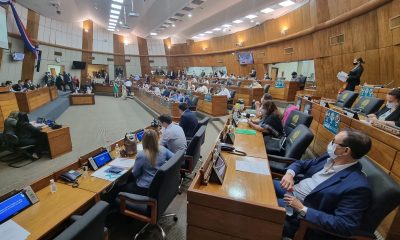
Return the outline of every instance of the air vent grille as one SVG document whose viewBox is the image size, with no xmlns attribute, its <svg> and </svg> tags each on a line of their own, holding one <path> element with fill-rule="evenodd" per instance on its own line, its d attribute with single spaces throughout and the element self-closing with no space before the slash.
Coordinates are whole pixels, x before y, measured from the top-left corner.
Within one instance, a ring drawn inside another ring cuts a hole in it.
<svg viewBox="0 0 400 240">
<path fill-rule="evenodd" d="M 62 52 L 59 52 L 55 51 L 54 54 L 56 56 L 62 56 Z"/>
<path fill-rule="evenodd" d="M 343 34 L 339 34 L 341 35 L 337 35 L 335 36 L 329 37 L 329 42 L 331 46 L 334 45 L 343 44 L 345 41 L 345 35 Z"/>
<path fill-rule="evenodd" d="M 389 23 L 390 25 L 390 29 L 392 29 L 400 27 L 400 15 L 392 18 L 391 18 Z"/>
<path fill-rule="evenodd" d="M 294 49 L 291 47 L 287 48 L 284 48 L 284 54 L 286 55 L 290 55 L 294 53 Z"/>
<path fill-rule="evenodd" d="M 115 60 L 112 58 L 107 58 L 107 61 L 111 62 Z"/>
</svg>

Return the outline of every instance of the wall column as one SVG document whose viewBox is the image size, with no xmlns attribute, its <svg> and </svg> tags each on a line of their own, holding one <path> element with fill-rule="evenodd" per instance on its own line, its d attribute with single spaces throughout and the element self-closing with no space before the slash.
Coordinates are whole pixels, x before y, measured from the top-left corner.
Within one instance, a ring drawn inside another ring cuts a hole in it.
<svg viewBox="0 0 400 240">
<path fill-rule="evenodd" d="M 88 67 L 87 65 L 92 63 L 92 59 L 93 41 L 93 21 L 91 20 L 87 20 L 83 22 L 83 27 L 82 32 L 83 30 L 82 39 L 82 49 L 84 50 L 82 53 L 82 61 L 87 63 L 86 64 L 86 68 L 85 69 L 81 71 L 81 84 L 88 84 L 91 80 L 87 79 L 88 73 Z"/>
<path fill-rule="evenodd" d="M 151 69 L 149 61 L 148 53 L 147 40 L 143 38 L 139 37 L 137 37 L 138 41 L 138 45 L 140 58 L 141 69 L 142 75 L 145 74 L 150 74 Z"/>
<path fill-rule="evenodd" d="M 115 67 L 116 66 L 123 66 L 124 74 L 127 75 L 126 68 L 125 56 L 124 43 L 124 36 L 115 34 L 113 34 L 113 48 L 114 54 L 123 54 L 121 55 L 114 55 L 114 69 Z"/>
<path fill-rule="evenodd" d="M 22 65 L 21 80 L 24 81 L 28 79 L 34 80 L 33 79 L 33 75 L 34 75 L 36 59 L 35 58 L 35 54 L 29 51 L 25 48 L 24 53 L 25 51 L 25 56 Z M 33 39 L 37 39 L 38 37 L 39 27 L 40 15 L 33 11 L 29 9 L 28 12 L 27 24 L 26 28 L 28 33 L 32 40 Z"/>
</svg>

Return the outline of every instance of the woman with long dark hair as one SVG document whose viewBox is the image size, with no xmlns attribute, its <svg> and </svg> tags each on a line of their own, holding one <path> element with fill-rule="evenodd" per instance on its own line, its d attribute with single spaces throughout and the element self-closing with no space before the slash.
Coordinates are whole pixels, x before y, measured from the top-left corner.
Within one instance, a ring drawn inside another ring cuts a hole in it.
<svg viewBox="0 0 400 240">
<path fill-rule="evenodd" d="M 261 113 L 260 120 L 250 120 L 248 124 L 252 128 L 258 131 L 263 132 L 264 136 L 272 136 L 277 137 L 283 134 L 282 116 L 279 110 L 275 104 L 272 100 L 267 100 L 262 103 L 262 106 L 260 112 Z"/>
<path fill-rule="evenodd" d="M 360 57 L 355 59 L 354 58 L 353 63 L 354 67 L 348 74 L 347 80 L 346 81 L 347 85 L 345 89 L 345 90 L 354 91 L 356 86 L 360 85 L 360 79 L 362 74 L 364 70 L 363 64 L 365 63 L 363 59 Z"/>
</svg>

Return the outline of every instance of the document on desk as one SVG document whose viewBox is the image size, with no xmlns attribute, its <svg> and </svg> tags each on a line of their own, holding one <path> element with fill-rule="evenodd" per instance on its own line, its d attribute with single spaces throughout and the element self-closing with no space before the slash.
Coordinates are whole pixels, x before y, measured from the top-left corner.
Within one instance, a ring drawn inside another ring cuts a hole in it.
<svg viewBox="0 0 400 240">
<path fill-rule="evenodd" d="M 132 168 L 134 165 L 135 161 L 134 159 L 124 158 L 117 158 L 115 159 L 109 163 L 109 165 L 121 168 L 128 169 Z"/>
<path fill-rule="evenodd" d="M 101 168 L 94 172 L 91 176 L 106 180 L 111 182 L 116 180 L 127 172 L 127 170 L 124 170 L 117 174 L 115 173 L 108 172 L 108 168 L 109 169 L 113 166 L 108 165 Z"/>
<path fill-rule="evenodd" d="M 268 166 L 266 162 L 259 161 L 251 159 L 243 159 L 241 160 L 236 160 L 236 170 L 239 171 L 247 172 L 252 173 L 266 175 L 270 175 L 270 172 Z"/>
<path fill-rule="evenodd" d="M 0 225 L 0 235 L 2 240 L 18 240 L 27 239 L 30 234 L 29 232 L 12 220 L 8 220 Z"/>
</svg>

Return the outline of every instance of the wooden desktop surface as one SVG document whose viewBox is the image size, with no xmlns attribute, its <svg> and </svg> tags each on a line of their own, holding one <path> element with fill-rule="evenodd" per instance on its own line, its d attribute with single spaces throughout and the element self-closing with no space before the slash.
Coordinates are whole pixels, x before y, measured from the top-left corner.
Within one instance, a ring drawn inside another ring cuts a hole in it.
<svg viewBox="0 0 400 240">
<path fill-rule="evenodd" d="M 267 153 L 265 149 L 265 144 L 263 139 L 263 135 L 260 131 L 256 131 L 256 135 L 252 135 L 240 134 L 235 133 L 235 138 L 234 145 L 236 149 L 242 151 L 246 152 L 247 156 L 267 159 Z M 238 127 L 236 128 L 247 129 L 251 129 L 253 128 L 249 127 L 248 123 L 239 123 Z"/>
<path fill-rule="evenodd" d="M 12 218 L 17 223 L 29 232 L 31 233 L 27 239 L 38 239 L 46 235 L 49 231 L 53 229 L 60 223 L 67 219 L 83 206 L 93 199 L 95 195 L 94 193 L 77 188 L 73 188 L 70 186 L 62 184 L 57 184 L 57 192 L 52 194 L 49 186 L 42 189 L 37 192 L 36 193 L 40 201 Z"/>
</svg>

